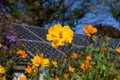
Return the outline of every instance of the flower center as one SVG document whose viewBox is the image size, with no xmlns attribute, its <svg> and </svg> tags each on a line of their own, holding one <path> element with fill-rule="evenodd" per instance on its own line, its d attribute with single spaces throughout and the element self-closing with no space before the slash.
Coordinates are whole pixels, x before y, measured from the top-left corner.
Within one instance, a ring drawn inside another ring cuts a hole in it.
<svg viewBox="0 0 120 80">
<path fill-rule="evenodd" d="M 59 37 L 62 38 L 62 34 L 63 34 L 60 30 L 59 35 Z"/>
</svg>

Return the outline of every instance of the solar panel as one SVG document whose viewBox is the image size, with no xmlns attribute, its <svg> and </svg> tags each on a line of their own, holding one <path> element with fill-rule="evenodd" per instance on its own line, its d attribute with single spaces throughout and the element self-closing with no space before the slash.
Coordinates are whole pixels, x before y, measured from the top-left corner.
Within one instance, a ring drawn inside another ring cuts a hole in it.
<svg viewBox="0 0 120 80">
<path fill-rule="evenodd" d="M 83 46 L 87 45 L 87 41 L 85 36 L 83 35 L 81 35 L 75 34 L 73 39 L 73 43 L 76 45 L 81 46 Z"/>
<path fill-rule="evenodd" d="M 22 27 L 20 26 L 16 26 L 15 24 L 14 29 L 16 33 L 17 31 L 19 38 L 19 39 L 23 39 L 32 40 L 41 40 L 39 38 L 35 37 L 36 36 L 32 34 L 28 31 Z"/>
<path fill-rule="evenodd" d="M 63 52 L 58 49 L 56 49 L 50 46 L 49 43 L 39 42 L 24 42 L 26 45 L 26 49 L 28 50 L 29 54 L 33 56 L 38 53 L 44 53 L 44 56 L 48 58 L 50 57 L 51 58 L 55 59 L 55 60 L 61 57 L 61 55 Z"/>
<path fill-rule="evenodd" d="M 19 65 L 25 65 L 30 64 L 31 60 L 30 62 L 31 57 L 28 55 L 26 58 L 21 60 L 18 64 Z"/>
<path fill-rule="evenodd" d="M 34 27 L 30 26 L 32 27 L 28 26 L 24 26 L 30 30 L 43 39 L 47 41 L 46 39 L 46 35 L 48 32 L 48 30 L 44 28 L 38 27 Z"/>
<path fill-rule="evenodd" d="M 48 30 L 42 27 L 38 27 L 30 26 L 23 26 L 27 28 L 40 37 L 46 41 L 48 41 L 46 39 L 46 35 L 48 32 Z M 84 46 L 87 42 L 86 40 L 86 36 L 82 35 L 75 34 L 73 39 L 73 43 L 76 45 L 80 46 Z"/>
<path fill-rule="evenodd" d="M 108 45 L 113 48 L 117 48 L 115 47 L 120 45 L 120 39 L 111 39 L 107 41 L 106 45 Z M 102 38 L 100 38 L 97 43 L 97 46 L 100 47 L 102 46 L 104 39 Z M 95 44 L 95 46 L 96 46 L 96 45 Z"/>
<path fill-rule="evenodd" d="M 120 39 L 111 39 L 110 42 L 112 47 L 115 48 L 117 47 L 115 46 L 120 46 Z"/>
</svg>

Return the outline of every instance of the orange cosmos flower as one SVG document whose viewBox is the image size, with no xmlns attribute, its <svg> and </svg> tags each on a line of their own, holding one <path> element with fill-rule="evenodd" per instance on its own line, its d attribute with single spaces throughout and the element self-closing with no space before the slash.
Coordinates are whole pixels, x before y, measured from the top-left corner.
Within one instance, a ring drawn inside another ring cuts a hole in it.
<svg viewBox="0 0 120 80">
<path fill-rule="evenodd" d="M 60 80 L 57 76 L 54 80 Z"/>
<path fill-rule="evenodd" d="M 57 62 L 56 61 L 52 61 L 53 66 L 56 67 L 57 67 Z"/>
<path fill-rule="evenodd" d="M 116 48 L 116 50 L 119 54 L 120 52 L 120 47 Z"/>
<path fill-rule="evenodd" d="M 19 80 L 27 80 L 27 78 L 23 76 L 21 76 Z"/>
<path fill-rule="evenodd" d="M 87 55 L 86 60 L 91 61 L 92 59 L 92 57 L 91 56 L 88 56 Z"/>
<path fill-rule="evenodd" d="M 21 58 L 26 58 L 27 57 L 27 53 L 26 52 L 22 50 L 18 50 L 17 53 L 18 54 L 19 54 L 23 57 Z"/>
<path fill-rule="evenodd" d="M 36 67 L 32 65 L 33 66 L 29 65 L 25 68 L 25 73 L 32 73 L 34 68 Z"/>
<path fill-rule="evenodd" d="M 40 56 L 37 54 L 36 53 L 36 57 L 35 55 L 33 59 L 31 59 L 33 65 L 38 67 L 39 66 L 43 64 L 43 60 L 44 58 Z"/>
<path fill-rule="evenodd" d="M 83 29 L 87 36 L 90 37 L 96 37 L 97 29 L 98 28 L 95 28 L 91 25 L 89 25 L 83 28 Z"/>
<path fill-rule="evenodd" d="M 70 72 L 74 72 L 75 70 L 72 66 L 68 66 L 68 69 Z"/>
<path fill-rule="evenodd" d="M 74 54 L 73 52 L 71 58 L 74 59 L 78 58 L 78 54 L 74 52 Z"/>
</svg>

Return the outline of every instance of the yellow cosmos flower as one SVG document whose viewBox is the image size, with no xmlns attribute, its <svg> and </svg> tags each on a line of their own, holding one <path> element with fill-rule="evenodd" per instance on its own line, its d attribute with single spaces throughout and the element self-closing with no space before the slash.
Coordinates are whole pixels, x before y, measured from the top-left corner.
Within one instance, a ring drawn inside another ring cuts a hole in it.
<svg viewBox="0 0 120 80">
<path fill-rule="evenodd" d="M 119 54 L 120 52 L 120 47 L 116 48 L 116 50 Z"/>
<path fill-rule="evenodd" d="M 43 63 L 43 57 L 42 57 L 37 54 L 36 53 L 36 57 L 35 55 L 33 59 L 31 59 L 33 65 L 38 67 L 39 66 Z"/>
<path fill-rule="evenodd" d="M 96 37 L 96 34 L 98 30 L 96 29 L 98 28 L 95 28 L 91 25 L 89 25 L 85 27 L 84 26 L 83 30 L 86 34 L 88 37 Z"/>
<path fill-rule="evenodd" d="M 43 67 L 48 67 L 50 63 L 49 58 L 48 60 L 47 58 L 43 60 L 42 68 Z"/>
<path fill-rule="evenodd" d="M 2 48 L 2 46 L 4 45 L 0 44 L 0 48 Z"/>
<path fill-rule="evenodd" d="M 74 52 L 74 54 L 73 52 L 71 58 L 74 59 L 78 58 L 78 54 Z"/>
<path fill-rule="evenodd" d="M 4 74 L 5 72 L 5 71 L 4 67 L 0 65 L 0 74 Z"/>
<path fill-rule="evenodd" d="M 56 61 L 52 61 L 53 66 L 56 67 L 57 67 L 57 62 Z"/>
<path fill-rule="evenodd" d="M 0 78 L 0 80 L 7 80 L 5 76 L 4 76 Z"/>
<path fill-rule="evenodd" d="M 73 73 L 75 70 L 76 69 L 71 66 L 68 66 L 68 70 Z"/>
<path fill-rule="evenodd" d="M 119 79 L 113 78 L 113 80 L 117 80 Z"/>
<path fill-rule="evenodd" d="M 69 74 L 64 74 L 64 76 L 65 80 L 69 80 Z"/>
<path fill-rule="evenodd" d="M 55 25 L 49 28 L 51 29 L 48 30 L 48 34 L 46 36 L 48 41 L 52 41 L 52 45 L 54 48 L 58 48 L 58 46 L 62 46 L 66 43 L 69 43 L 67 44 L 72 43 L 73 38 L 74 34 L 74 32 L 69 28 L 71 27 L 67 26 L 62 27 L 62 25 L 58 24 Z"/>
<path fill-rule="evenodd" d="M 23 57 L 21 58 L 26 58 L 27 57 L 27 53 L 23 50 L 19 50 L 18 49 L 17 54 L 19 54 Z"/>
</svg>

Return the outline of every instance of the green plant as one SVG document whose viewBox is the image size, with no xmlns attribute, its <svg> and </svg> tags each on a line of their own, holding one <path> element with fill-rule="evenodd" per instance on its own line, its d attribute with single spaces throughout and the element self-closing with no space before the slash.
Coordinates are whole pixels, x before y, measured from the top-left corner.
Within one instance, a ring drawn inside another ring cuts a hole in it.
<svg viewBox="0 0 120 80">
<path fill-rule="evenodd" d="M 60 58 L 56 61 L 51 58 L 44 58 L 44 55 L 40 53 L 36 55 L 32 60 L 31 58 L 31 64 L 27 67 L 25 68 L 25 72 L 27 76 L 28 80 L 33 80 L 31 79 L 39 80 L 37 79 L 42 78 L 45 80 L 118 80 L 120 79 L 119 74 L 119 68 L 118 63 L 120 59 L 120 49 L 119 44 L 114 48 L 111 47 L 110 38 L 106 37 L 102 38 L 100 38 L 95 34 L 99 31 L 91 25 L 84 27 L 84 29 L 83 29 L 87 36 L 87 38 L 88 46 L 83 47 L 85 48 L 80 48 L 78 52 L 77 53 L 73 51 L 72 40 L 74 38 L 74 34 L 72 30 L 67 26 L 62 27 L 60 24 L 58 24 L 53 26 L 48 30 L 47 39 L 48 40 L 52 42 L 53 43 L 51 43 L 54 48 L 56 48 L 64 46 L 67 43 L 70 51 L 70 53 L 65 52 L 65 54 L 64 52 L 61 58 Z M 69 33 L 71 35 L 67 36 L 65 35 Z M 102 39 L 102 43 L 101 41 Z M 72 46 L 69 46 L 70 45 Z"/>
</svg>

